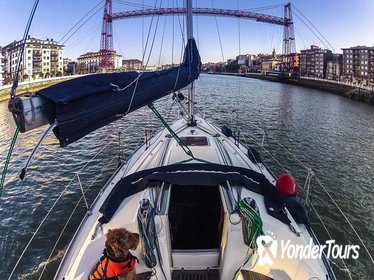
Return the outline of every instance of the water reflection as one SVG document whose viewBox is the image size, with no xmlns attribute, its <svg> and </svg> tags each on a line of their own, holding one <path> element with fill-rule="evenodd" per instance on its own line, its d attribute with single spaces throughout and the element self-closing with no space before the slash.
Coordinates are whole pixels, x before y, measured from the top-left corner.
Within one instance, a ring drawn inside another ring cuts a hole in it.
<svg viewBox="0 0 374 280">
<path fill-rule="evenodd" d="M 374 204 L 373 200 L 374 168 L 372 161 L 374 157 L 374 114 L 373 107 L 336 96 L 305 88 L 250 79 L 210 75 L 202 75 L 196 85 L 197 101 L 200 113 L 217 123 L 235 123 L 236 116 L 231 112 L 235 109 L 238 113 L 238 124 L 248 133 L 258 132 L 254 125 L 259 125 L 288 148 L 309 167 L 313 169 L 324 185 L 328 188 L 357 228 L 370 250 L 374 251 Z M 88 187 L 93 182 L 93 175 L 104 171 L 99 180 L 92 185 L 98 191 L 114 170 L 117 162 L 107 165 L 113 158 L 117 159 L 118 146 L 117 141 L 119 131 L 125 136 L 123 149 L 125 154 L 129 155 L 143 138 L 144 127 L 156 129 L 160 127 L 159 122 L 144 108 L 106 127 L 100 129 L 67 147 L 59 148 L 57 140 L 52 136 L 48 137 L 33 161 L 25 181 L 19 181 L 18 176 L 23 164 L 40 137 L 45 127 L 20 136 L 16 144 L 15 151 L 12 157 L 6 186 L 0 199 L 0 249 L 4 257 L 0 271 L 0 275 L 8 275 L 28 240 L 54 201 L 80 168 L 112 139 L 114 144 L 105 150 L 105 157 L 98 159 L 82 176 Z M 25 272 L 36 271 L 36 267 L 48 257 L 45 240 L 56 240 L 60 230 L 67 219 L 67 209 L 72 209 L 79 198 L 79 188 L 75 181 L 67 191 L 67 198 L 58 207 L 52 220 L 47 226 L 48 232 L 37 240 L 33 246 L 33 254 L 29 255 L 21 265 L 21 270 Z M 320 189 L 315 183 L 312 200 L 321 213 L 329 228 L 341 244 L 358 244 L 354 235 Z M 0 160 L 3 164 L 15 129 L 12 118 L 7 109 L 7 102 L 0 102 Z M 353 279 L 368 279 L 373 267 L 364 252 L 360 251 L 361 256 L 358 260 L 348 262 L 355 275 Z M 299 180 L 299 184 L 303 184 L 302 178 L 307 174 L 287 154 L 277 148 L 269 141 L 267 145 L 274 149 L 273 153 L 281 158 Z M 157 109 L 171 121 L 179 116 L 176 106 L 171 108 L 172 102 L 171 97 L 167 97 L 156 103 Z M 75 230 L 73 225 L 57 249 L 57 254 L 61 254 Z M 76 227 L 85 210 L 82 204 L 74 218 Z M 313 223 L 321 237 L 328 238 L 315 218 Z M 267 158 L 267 160 L 277 175 L 283 172 Z M 340 272 L 339 279 L 346 279 L 346 274 Z M 28 279 L 35 279 L 33 275 Z"/>
</svg>

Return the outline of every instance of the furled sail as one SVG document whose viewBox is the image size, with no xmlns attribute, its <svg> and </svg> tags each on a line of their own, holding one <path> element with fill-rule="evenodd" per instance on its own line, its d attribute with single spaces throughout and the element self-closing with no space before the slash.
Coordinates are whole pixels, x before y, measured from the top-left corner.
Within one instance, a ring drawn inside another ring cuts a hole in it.
<svg viewBox="0 0 374 280">
<path fill-rule="evenodd" d="M 124 115 L 142 107 L 168 94 L 187 86 L 198 77 L 201 64 L 197 47 L 194 39 L 189 39 L 186 47 L 182 64 L 173 68 L 156 72 L 145 72 L 141 74 L 137 72 L 108 73 L 85 76 L 63 82 L 37 92 L 36 96 L 43 100 L 43 114 L 50 124 L 56 123 L 53 132 L 59 140 L 62 147 L 67 145 L 81 138 L 89 133 L 118 119 Z M 16 105 L 12 107 L 17 109 L 19 115 L 9 106 L 19 127 L 27 132 L 27 127 L 34 128 L 26 119 L 24 123 L 19 108 L 26 107 Z"/>
</svg>

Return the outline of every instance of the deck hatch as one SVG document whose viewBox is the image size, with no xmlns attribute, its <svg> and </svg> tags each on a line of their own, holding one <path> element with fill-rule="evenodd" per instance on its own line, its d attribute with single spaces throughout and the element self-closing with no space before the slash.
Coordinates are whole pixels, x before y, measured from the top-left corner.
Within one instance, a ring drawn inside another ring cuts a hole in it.
<svg viewBox="0 0 374 280">
<path fill-rule="evenodd" d="M 185 145 L 190 146 L 209 146 L 209 143 L 207 137 L 203 136 L 187 136 L 185 137 L 180 137 L 180 138 Z"/>
</svg>

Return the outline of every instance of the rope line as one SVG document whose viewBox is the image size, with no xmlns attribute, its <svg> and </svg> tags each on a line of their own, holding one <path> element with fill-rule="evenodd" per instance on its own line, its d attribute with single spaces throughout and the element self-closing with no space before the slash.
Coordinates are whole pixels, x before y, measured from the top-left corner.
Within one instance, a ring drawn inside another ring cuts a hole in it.
<svg viewBox="0 0 374 280">
<path fill-rule="evenodd" d="M 73 177 L 71 180 L 62 191 L 54 203 L 51 207 L 47 212 L 45 216 L 42 220 L 30 239 L 17 261 L 8 279 L 9 280 L 11 279 L 15 271 L 27 250 L 28 250 L 32 242 L 51 213 L 56 206 L 57 204 L 66 192 L 67 190 L 72 184 L 77 176 L 77 174 L 81 173 L 87 166 L 90 163 L 100 154 L 101 154 L 106 147 L 111 144 L 114 140 L 113 140 L 108 143 L 93 157 L 89 160 L 86 163 Z M 104 170 L 99 174 L 91 185 L 85 192 L 90 188 L 97 179 L 106 169 L 102 169 Z M 79 199 L 78 203 L 78 205 L 81 200 L 83 196 L 81 196 L 80 201 Z M 61 237 L 61 236 L 60 236 L 57 242 L 58 242 Z M 112 160 L 107 166 L 113 161 L 114 160 Z M 61 234 L 59 235 L 62 235 L 64 229 Z M 116 157 L 114 155 L 113 159 Z M 50 258 L 49 256 L 48 261 Z M 57 244 L 54 245 L 57 246 Z M 75 211 L 74 209 L 73 212 Z"/>
<path fill-rule="evenodd" d="M 317 217 L 331 240 L 335 240 L 334 239 L 330 233 L 330 232 L 325 224 L 317 211 L 313 205 L 311 205 L 311 207 L 315 213 L 316 213 Z M 345 268 L 345 269 L 343 270 L 347 272 L 350 279 L 351 280 L 353 280 L 349 269 L 348 268 L 343 258 L 341 259 Z M 336 265 L 339 269 L 341 269 L 338 265 L 330 260 L 332 259 L 329 259 L 329 261 Z"/>
<path fill-rule="evenodd" d="M 253 256 L 255 251 L 257 250 L 257 246 L 256 241 L 259 236 L 264 235 L 263 226 L 263 222 L 260 215 L 259 210 L 254 199 L 248 198 L 244 199 L 240 199 L 237 205 L 237 210 L 242 222 L 242 226 L 243 240 L 245 244 L 248 248 L 246 259 L 234 274 L 234 279 L 238 278 L 241 270 L 248 262 Z"/>
<path fill-rule="evenodd" d="M 23 56 L 27 38 L 28 36 L 32 21 L 36 11 L 37 5 L 38 7 L 39 0 L 35 0 L 32 10 L 29 17 L 23 37 L 21 47 L 18 53 L 18 58 L 16 74 L 13 83 L 10 94 L 10 97 L 13 98 L 16 96 L 16 89 L 18 86 L 19 73 L 21 68 L 21 64 L 23 60 Z"/>
<path fill-rule="evenodd" d="M 10 162 L 11 156 L 16 142 L 20 129 L 17 127 L 15 131 L 14 135 L 12 139 L 5 163 L 4 168 L 2 172 L 2 175 L 0 183 L 0 196 L 1 198 L 3 188 L 4 186 L 5 179 L 7 172 L 8 167 Z"/>
<path fill-rule="evenodd" d="M 66 33 L 58 42 L 60 44 L 65 37 L 68 36 L 68 35 L 78 24 L 94 10 L 100 5 L 100 11 L 104 5 L 102 4 L 102 0 L 100 0 L 99 3 L 83 16 L 74 26 L 69 29 Z M 65 44 L 68 39 L 83 26 L 87 21 L 86 21 L 81 25 L 80 25 L 76 31 L 67 39 L 61 44 Z M 99 11 L 97 11 L 93 14 L 95 14 Z M 93 15 L 90 17 L 91 18 Z"/>
<path fill-rule="evenodd" d="M 159 120 L 160 120 L 164 127 L 168 130 L 171 135 L 181 147 L 186 154 L 194 159 L 194 157 L 192 152 L 188 147 L 179 137 L 172 129 L 162 116 L 157 110 L 151 102 L 148 106 L 154 113 Z"/>
<path fill-rule="evenodd" d="M 83 198 L 83 195 L 81 195 L 80 198 L 76 204 L 68 219 L 65 224 L 57 240 L 54 245 L 48 258 L 38 279 L 39 280 L 40 280 L 52 256 L 58 244 L 62 237 L 62 236 L 70 222 L 74 214 Z M 107 169 L 106 169 L 115 159 L 117 155 L 115 155 L 112 159 L 102 170 L 95 178 L 94 180 L 84 192 L 84 194 L 86 194 L 101 176 L 103 173 L 107 171 Z"/>
</svg>

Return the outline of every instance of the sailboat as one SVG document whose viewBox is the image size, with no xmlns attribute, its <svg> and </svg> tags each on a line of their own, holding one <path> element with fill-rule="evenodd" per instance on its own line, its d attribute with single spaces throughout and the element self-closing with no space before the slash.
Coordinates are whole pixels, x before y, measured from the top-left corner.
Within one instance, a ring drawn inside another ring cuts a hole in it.
<svg viewBox="0 0 374 280">
<path fill-rule="evenodd" d="M 75 79 L 58 84 L 28 96 L 15 97 L 10 102 L 9 107 L 20 130 L 24 132 L 48 123 L 63 148 L 93 131 L 143 106 L 148 106 L 166 127 L 136 150 L 125 163 L 120 166 L 104 186 L 86 214 L 70 243 L 54 279 L 108 279 L 106 275 L 92 276 L 106 247 L 108 232 L 125 228 L 128 232 L 139 233 L 140 244 L 131 250 L 137 275 L 130 279 L 298 279 L 336 279 L 330 263 L 322 251 L 319 258 L 304 259 L 284 256 L 277 252 L 277 241 L 287 241 L 290 247 L 320 246 L 310 225 L 307 212 L 303 206 L 296 198 L 296 186 L 291 176 L 287 175 L 277 179 L 261 160 L 256 151 L 240 143 L 229 126 L 217 127 L 194 113 L 194 80 L 198 78 L 201 61 L 192 32 L 192 9 L 191 0 L 187 0 L 187 42 L 182 64 L 167 70 L 150 73 L 105 73 Z M 183 107 L 184 96 L 178 92 L 188 86 L 188 108 L 185 117 L 169 125 L 151 102 L 173 92 L 176 101 Z M 28 170 L 26 165 L 22 177 Z"/>
</svg>

